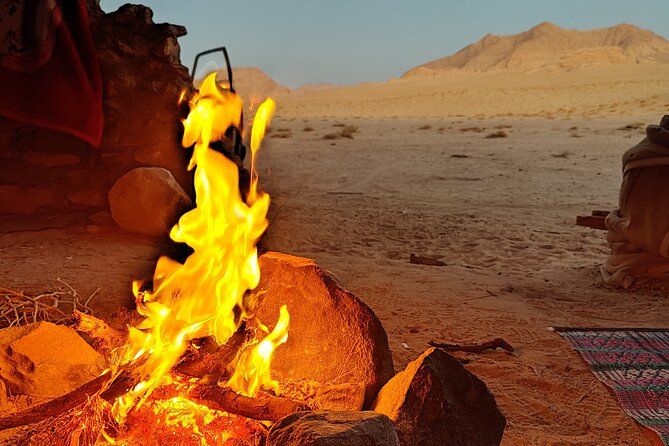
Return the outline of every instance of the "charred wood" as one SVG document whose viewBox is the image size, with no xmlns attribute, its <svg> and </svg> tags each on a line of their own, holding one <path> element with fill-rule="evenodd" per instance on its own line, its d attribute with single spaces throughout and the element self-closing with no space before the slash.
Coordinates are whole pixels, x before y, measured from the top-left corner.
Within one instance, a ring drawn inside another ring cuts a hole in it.
<svg viewBox="0 0 669 446">
<path fill-rule="evenodd" d="M 496 338 L 491 341 L 475 344 L 454 344 L 431 341 L 428 342 L 429 345 L 450 352 L 457 352 L 480 353 L 484 352 L 488 350 L 493 350 L 499 348 L 504 350 L 509 353 L 514 351 L 514 348 L 502 338 Z"/>
</svg>

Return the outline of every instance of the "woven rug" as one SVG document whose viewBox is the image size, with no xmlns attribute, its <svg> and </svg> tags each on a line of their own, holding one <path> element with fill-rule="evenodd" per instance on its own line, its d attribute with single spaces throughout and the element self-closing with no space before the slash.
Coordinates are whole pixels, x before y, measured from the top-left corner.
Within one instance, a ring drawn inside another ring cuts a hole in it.
<svg viewBox="0 0 669 446">
<path fill-rule="evenodd" d="M 669 330 L 659 329 L 614 329 L 554 328 L 562 337 L 569 341 L 573 349 L 577 350 L 590 366 L 595 376 L 614 391 L 621 406 L 627 414 L 642 425 L 656 432 L 666 446 L 669 446 Z"/>
</svg>

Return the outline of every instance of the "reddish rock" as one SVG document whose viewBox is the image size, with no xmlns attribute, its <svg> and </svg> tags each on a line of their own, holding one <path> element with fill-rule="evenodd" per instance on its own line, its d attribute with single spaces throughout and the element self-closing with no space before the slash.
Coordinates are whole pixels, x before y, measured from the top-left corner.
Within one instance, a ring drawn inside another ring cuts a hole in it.
<svg viewBox="0 0 669 446">
<path fill-rule="evenodd" d="M 181 111 L 178 103 L 181 92 L 193 88 L 188 71 L 179 61 L 180 48 L 177 38 L 187 33 L 184 27 L 154 23 L 152 10 L 140 5 L 123 5 L 116 11 L 104 14 L 97 0 L 87 0 L 92 35 L 99 62 L 103 89 L 102 107 L 105 118 L 102 145 L 96 149 L 68 134 L 24 125 L 4 126 L 0 137 L 0 213 L 31 213 L 41 208 L 55 208 L 61 211 L 64 205 L 104 206 L 111 185 L 130 170 L 139 166 L 162 167 L 170 171 L 183 190 L 193 193 L 192 175 L 186 171 L 187 157 L 180 143 Z M 20 201 L 16 201 L 17 191 L 23 196 Z M 17 184 L 31 187 L 15 189 Z M 59 192 L 55 195 L 47 191 L 55 189 Z"/>
<path fill-rule="evenodd" d="M 61 197 L 52 190 L 14 185 L 0 185 L 0 214 L 31 214 L 44 207 L 57 207 L 61 206 L 63 201 Z"/>
<path fill-rule="evenodd" d="M 92 207 L 104 207 L 107 203 L 107 197 L 103 190 L 97 189 L 93 189 L 91 190 L 84 190 L 71 193 L 67 195 L 67 199 L 71 202 L 78 205 Z"/>
<path fill-rule="evenodd" d="M 182 188 L 188 192 L 192 192 L 192 178 L 186 171 L 187 159 L 180 142 L 180 111 L 178 103 L 181 92 L 192 88 L 190 76 L 186 68 L 179 63 L 180 50 L 177 38 L 187 33 L 184 27 L 174 25 L 154 23 L 152 10 L 144 6 L 127 4 L 122 6 L 116 11 L 99 16 L 92 25 L 93 35 L 99 56 L 104 96 L 105 127 L 101 149 L 127 152 L 135 164 L 164 168 L 170 171 Z M 117 164 L 117 169 L 125 166 Z"/>
<path fill-rule="evenodd" d="M 33 151 L 30 151 L 25 154 L 24 159 L 26 162 L 33 166 L 40 167 L 50 167 L 67 166 L 77 164 L 80 162 L 80 158 L 72 154 L 58 153 L 53 153 Z"/>
<path fill-rule="evenodd" d="M 497 445 L 501 442 L 506 422 L 505 418 L 498 408 L 494 398 L 482 381 L 462 366 L 458 360 L 442 350 L 430 348 L 387 383 L 380 391 L 373 407 L 375 411 L 385 414 L 395 423 L 402 446 L 488 446 Z"/>
<path fill-rule="evenodd" d="M 109 202 L 112 216 L 115 222 L 124 230 L 154 237 L 167 236 L 171 228 L 177 221 L 179 215 L 192 205 L 190 199 L 176 181 L 168 170 L 155 167 L 151 168 L 146 167 L 134 169 L 118 179 L 109 192 Z"/>
<path fill-rule="evenodd" d="M 281 382 L 292 382 L 300 380 L 312 380 L 321 384 L 334 385 L 343 384 L 364 385 L 364 400 L 367 407 L 372 403 L 378 391 L 394 374 L 392 359 L 385 330 L 372 310 L 343 286 L 332 274 L 318 266 L 313 260 L 271 252 L 260 256 L 261 280 L 254 294 L 259 297 L 256 315 L 265 325 L 272 326 L 277 321 L 280 307 L 286 304 L 290 317 L 290 328 L 287 342 L 277 349 L 272 361 L 273 376 Z M 354 397 L 347 408 L 351 410 L 358 408 L 360 402 Z"/>
<path fill-rule="evenodd" d="M 397 434 L 391 421 L 385 416 L 371 411 L 361 412 L 335 412 L 320 411 L 316 412 L 300 412 L 289 415 L 278 421 L 272 426 L 267 439 L 267 446 L 399 446 Z"/>
<path fill-rule="evenodd" d="M 334 385 L 322 385 L 316 390 L 314 399 L 318 409 L 323 410 L 337 411 L 354 410 L 362 410 L 364 405 L 365 395 L 365 384 L 361 382 L 359 383 L 349 383 Z"/>
<path fill-rule="evenodd" d="M 114 226 L 114 221 L 110 213 L 105 211 L 100 211 L 92 214 L 88 217 L 89 222 L 94 225 L 99 226 Z"/>
<path fill-rule="evenodd" d="M 58 396 L 72 390 L 98 376 L 106 366 L 104 358 L 87 344 L 73 329 L 47 322 L 40 322 L 21 327 L 12 327 L 0 330 L 0 379 L 12 394 L 33 395 L 41 398 Z"/>
</svg>

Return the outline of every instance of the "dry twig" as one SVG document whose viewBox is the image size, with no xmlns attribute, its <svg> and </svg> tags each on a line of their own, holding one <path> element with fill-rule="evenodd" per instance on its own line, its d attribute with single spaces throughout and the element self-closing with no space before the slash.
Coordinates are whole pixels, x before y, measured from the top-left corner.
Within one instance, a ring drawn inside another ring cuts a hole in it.
<svg viewBox="0 0 669 446">
<path fill-rule="evenodd" d="M 433 341 L 429 341 L 428 345 L 451 352 L 481 353 L 487 350 L 492 350 L 500 348 L 509 353 L 513 352 L 514 348 L 502 338 L 496 338 L 491 341 L 475 344 L 466 345 L 443 343 Z"/>
<path fill-rule="evenodd" d="M 77 311 L 88 314 L 93 312 L 89 306 L 90 301 L 101 288 L 98 288 L 82 303 L 78 294 L 71 286 L 61 279 L 57 279 L 59 283 L 63 284 L 66 289 L 33 295 L 26 294 L 22 292 L 0 287 L 0 329 L 15 326 L 21 326 L 40 321 L 59 323 L 65 320 L 72 312 Z"/>
</svg>

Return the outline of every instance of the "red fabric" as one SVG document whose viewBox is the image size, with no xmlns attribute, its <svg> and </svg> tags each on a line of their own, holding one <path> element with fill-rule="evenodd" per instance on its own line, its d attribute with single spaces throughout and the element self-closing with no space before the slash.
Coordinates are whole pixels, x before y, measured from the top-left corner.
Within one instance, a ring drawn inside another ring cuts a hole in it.
<svg viewBox="0 0 669 446">
<path fill-rule="evenodd" d="M 0 115 L 15 121 L 69 133 L 97 147 L 101 141 L 103 127 L 102 92 L 99 67 L 90 31 L 85 0 L 67 1 L 55 2 L 55 8 L 50 9 L 49 25 L 43 25 L 44 40 L 39 43 L 39 47 L 30 51 L 18 51 L 5 55 L 0 63 Z M 17 30 L 8 28 L 0 31 L 5 31 L 5 39 L 16 36 Z M 24 27 L 29 13 L 19 19 Z M 38 6 L 43 8 L 46 2 Z M 16 46 L 9 51 L 14 51 Z"/>
</svg>

